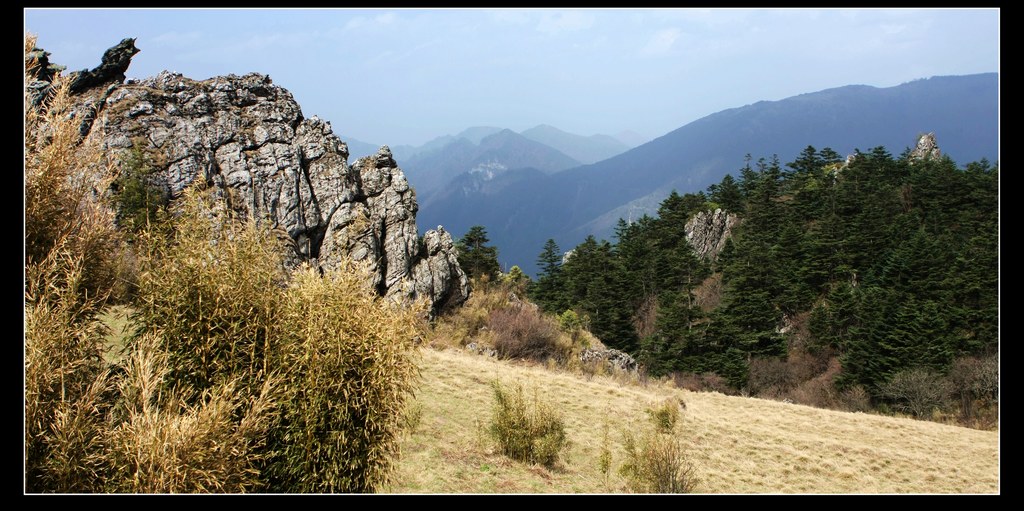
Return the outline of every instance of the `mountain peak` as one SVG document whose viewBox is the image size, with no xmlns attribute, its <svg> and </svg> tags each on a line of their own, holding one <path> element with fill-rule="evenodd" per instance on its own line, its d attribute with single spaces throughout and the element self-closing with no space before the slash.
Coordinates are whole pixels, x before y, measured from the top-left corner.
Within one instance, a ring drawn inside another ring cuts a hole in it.
<svg viewBox="0 0 1024 511">
<path fill-rule="evenodd" d="M 583 136 L 567 132 L 545 123 L 521 132 L 521 135 L 529 139 L 552 147 L 585 164 L 592 163 L 606 159 L 626 151 L 629 147 L 613 137 L 606 135 L 599 135 Z"/>
<path fill-rule="evenodd" d="M 473 126 L 466 129 L 454 136 L 457 139 L 464 139 L 468 140 L 474 144 L 479 144 L 481 140 L 489 136 L 504 130 L 504 128 L 489 126 Z"/>
</svg>

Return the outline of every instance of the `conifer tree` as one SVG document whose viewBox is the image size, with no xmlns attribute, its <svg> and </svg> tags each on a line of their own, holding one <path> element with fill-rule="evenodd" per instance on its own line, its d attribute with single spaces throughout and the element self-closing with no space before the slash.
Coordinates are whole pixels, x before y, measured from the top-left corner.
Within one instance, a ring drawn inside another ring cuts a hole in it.
<svg viewBox="0 0 1024 511">
<path fill-rule="evenodd" d="M 485 245 L 490 242 L 484 226 L 477 225 L 470 228 L 468 232 L 457 242 L 459 264 L 469 277 L 478 279 L 486 276 L 492 280 L 499 274 L 498 251 L 496 247 Z"/>
</svg>

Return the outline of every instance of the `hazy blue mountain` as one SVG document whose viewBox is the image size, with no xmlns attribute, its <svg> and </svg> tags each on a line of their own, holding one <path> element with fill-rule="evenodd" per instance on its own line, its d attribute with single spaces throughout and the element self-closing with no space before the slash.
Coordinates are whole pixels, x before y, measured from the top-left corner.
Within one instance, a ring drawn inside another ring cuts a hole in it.
<svg viewBox="0 0 1024 511">
<path fill-rule="evenodd" d="M 480 138 L 475 138 L 491 128 L 473 128 L 462 133 L 452 142 L 439 149 L 417 153 L 404 161 L 398 160 L 410 182 L 416 188 L 420 203 L 425 203 L 434 191 L 447 187 L 449 181 L 463 173 L 482 170 L 495 174 L 508 170 L 529 167 L 549 173 L 577 166 L 581 163 L 550 147 L 506 129 Z"/>
<path fill-rule="evenodd" d="M 504 266 L 517 264 L 530 274 L 534 271 L 536 257 L 547 238 L 554 238 L 565 251 L 573 247 L 589 233 L 608 238 L 617 218 L 649 213 L 674 188 L 681 193 L 701 191 L 730 172 L 737 176 L 746 155 L 769 158 L 776 153 L 783 164 L 793 160 L 805 146 L 830 147 L 842 155 L 883 145 L 895 156 L 914 144 L 920 134 L 935 131 L 939 147 L 961 165 L 984 157 L 994 162 L 998 156 L 998 75 L 992 73 L 964 76 L 933 77 L 886 88 L 854 85 L 805 94 L 777 101 L 764 101 L 712 114 L 610 159 L 550 174 L 541 172 L 517 173 L 503 177 L 504 187 L 482 187 L 472 196 L 449 195 L 452 201 L 432 200 L 420 209 L 421 226 L 445 225 L 457 236 L 464 234 L 461 224 L 484 224 Z"/>
<path fill-rule="evenodd" d="M 636 147 L 651 140 L 650 138 L 630 130 L 624 130 L 615 134 L 614 138 L 631 148 Z"/>
<path fill-rule="evenodd" d="M 565 154 L 584 164 L 593 163 L 606 159 L 621 153 L 633 147 L 625 144 L 613 137 L 599 134 L 588 136 L 582 136 L 566 132 L 549 125 L 540 125 L 521 132 L 525 137 L 556 149 Z"/>
<path fill-rule="evenodd" d="M 503 128 L 484 126 L 469 127 L 456 135 L 445 135 L 434 138 L 419 146 L 403 145 L 398 145 L 390 148 L 394 157 L 400 164 L 405 160 L 418 156 L 426 154 L 443 149 L 444 147 L 461 139 L 467 140 L 473 144 L 479 144 L 484 137 L 500 132 Z"/>
<path fill-rule="evenodd" d="M 475 144 L 480 144 L 483 139 L 490 136 L 505 130 L 504 128 L 485 126 L 477 126 L 475 127 L 471 127 L 464 130 L 455 136 L 457 138 L 465 139 Z"/>
</svg>

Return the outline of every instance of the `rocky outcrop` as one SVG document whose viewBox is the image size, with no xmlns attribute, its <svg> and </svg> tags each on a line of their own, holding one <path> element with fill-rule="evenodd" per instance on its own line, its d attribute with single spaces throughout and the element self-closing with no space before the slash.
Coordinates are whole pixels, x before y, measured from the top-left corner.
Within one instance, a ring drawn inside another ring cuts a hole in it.
<svg viewBox="0 0 1024 511">
<path fill-rule="evenodd" d="M 124 82 L 125 74 L 131 62 L 132 57 L 141 51 L 135 48 L 135 38 L 125 38 L 120 43 L 106 51 L 101 59 L 101 64 L 92 70 L 82 70 L 71 75 L 72 79 L 69 88 L 72 93 L 80 92 L 92 87 L 112 82 Z"/>
<path fill-rule="evenodd" d="M 26 53 L 25 67 L 29 75 L 36 77 L 26 84 L 26 92 L 33 106 L 38 106 L 49 93 L 50 89 L 50 85 L 55 77 L 65 70 L 65 66 L 54 64 L 49 61 L 50 53 L 42 49 L 36 47 Z"/>
<path fill-rule="evenodd" d="M 605 349 L 584 349 L 580 354 L 580 361 L 585 364 L 600 363 L 605 363 L 610 367 L 625 371 L 635 371 L 638 365 L 635 359 L 627 353 L 614 349 L 609 348 Z"/>
<path fill-rule="evenodd" d="M 330 123 L 316 117 L 306 118 L 290 92 L 273 84 L 268 76 L 257 74 L 220 76 L 199 82 L 169 71 L 137 82 L 121 83 L 130 58 L 136 51 L 133 40 L 127 39 L 104 55 L 103 65 L 75 80 L 85 87 L 76 94 L 76 115 L 82 118 L 82 135 L 97 139 L 111 154 L 139 146 L 150 156 L 150 163 L 157 171 L 156 182 L 172 200 L 194 182 L 208 186 L 237 215 L 283 231 L 294 241 L 291 262 L 307 261 L 327 271 L 347 258 L 367 262 L 373 273 L 373 284 L 380 294 L 396 300 L 424 298 L 430 301 L 432 315 L 462 302 L 469 296 L 468 280 L 457 263 L 452 237 L 442 229 L 428 231 L 420 241 L 415 222 L 417 207 L 415 194 L 386 146 L 349 166 L 347 146 L 333 132 Z"/>
<path fill-rule="evenodd" d="M 919 160 L 936 159 L 941 158 L 941 151 L 938 146 L 934 133 L 927 133 L 919 137 L 915 149 L 911 151 L 910 158 L 911 163 Z"/>
<path fill-rule="evenodd" d="M 724 247 L 726 242 L 731 235 L 733 229 L 739 222 L 739 217 L 732 213 L 728 213 L 721 209 L 717 209 L 713 211 L 700 211 L 685 224 L 686 237 L 696 254 L 706 260 L 715 260 Z"/>
</svg>

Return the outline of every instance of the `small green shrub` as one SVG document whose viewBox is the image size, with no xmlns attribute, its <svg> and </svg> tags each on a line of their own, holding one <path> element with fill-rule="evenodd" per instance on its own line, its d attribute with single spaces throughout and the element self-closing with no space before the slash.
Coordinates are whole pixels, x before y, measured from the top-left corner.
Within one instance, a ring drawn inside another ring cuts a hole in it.
<svg viewBox="0 0 1024 511">
<path fill-rule="evenodd" d="M 692 493 L 698 482 L 695 468 L 689 459 L 685 447 L 675 435 L 646 430 L 638 437 L 628 430 L 624 434 L 624 444 L 626 459 L 618 472 L 627 479 L 631 491 L 641 493 Z"/>
<path fill-rule="evenodd" d="M 162 189 L 150 182 L 155 170 L 150 162 L 151 159 L 141 147 L 139 142 L 121 157 L 121 173 L 112 186 L 119 225 L 131 232 L 137 233 L 155 221 L 159 212 L 168 205 L 168 199 Z"/>
<path fill-rule="evenodd" d="M 508 273 L 501 275 L 501 282 L 518 294 L 523 294 L 524 291 L 530 283 L 530 278 L 523 272 L 519 266 L 513 265 Z"/>
<path fill-rule="evenodd" d="M 517 385 L 509 392 L 498 382 L 493 383 L 495 403 L 489 430 L 492 439 L 496 441 L 502 454 L 517 460 L 552 466 L 558 459 L 563 449 L 568 446 L 562 418 L 553 408 L 534 397 L 533 403 L 529 403 L 524 399 L 522 386 Z"/>
<path fill-rule="evenodd" d="M 658 432 L 669 434 L 673 433 L 680 415 L 680 404 L 676 401 L 671 399 L 667 399 L 660 404 L 646 410 L 653 424 Z"/>
</svg>

